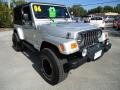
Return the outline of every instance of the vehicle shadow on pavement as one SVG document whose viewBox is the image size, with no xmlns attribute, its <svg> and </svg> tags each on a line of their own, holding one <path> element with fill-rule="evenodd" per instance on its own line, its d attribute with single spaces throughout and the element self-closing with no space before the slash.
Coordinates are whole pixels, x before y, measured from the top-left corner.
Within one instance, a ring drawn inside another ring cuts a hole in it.
<svg viewBox="0 0 120 90">
<path fill-rule="evenodd" d="M 32 66 L 37 72 L 42 78 L 43 76 L 42 77 L 42 72 L 40 70 L 40 64 L 39 60 L 40 62 L 39 56 L 39 52 L 33 52 L 27 49 L 26 49 L 22 52 L 23 56 L 24 54 L 28 59 L 29 60 L 33 63 Z M 88 61 L 84 60 L 83 63 L 82 61 L 80 66 L 84 65 L 83 64 L 91 62 L 90 60 L 86 60 Z M 43 78 L 43 79 L 44 79 L 45 78 Z"/>
<path fill-rule="evenodd" d="M 39 53 L 37 52 L 33 52 L 27 49 L 26 49 L 21 53 L 24 54 L 28 59 L 29 60 L 33 63 L 32 66 L 37 72 L 40 76 L 42 76 L 40 70 L 40 64 L 39 59 L 40 61 L 39 57 Z"/>
<path fill-rule="evenodd" d="M 26 58 L 32 62 L 32 66 L 39 75 L 43 78 L 43 77 L 40 70 L 40 64 L 39 59 L 40 61 L 39 56 L 39 52 L 35 52 L 28 50 L 30 49 L 24 48 L 24 51 L 21 51 L 22 54 L 26 57 L 28 57 Z M 16 51 L 13 46 L 11 47 Z"/>
<path fill-rule="evenodd" d="M 111 37 L 120 37 L 120 30 L 113 30 L 115 31 L 110 31 L 109 34 Z"/>
</svg>

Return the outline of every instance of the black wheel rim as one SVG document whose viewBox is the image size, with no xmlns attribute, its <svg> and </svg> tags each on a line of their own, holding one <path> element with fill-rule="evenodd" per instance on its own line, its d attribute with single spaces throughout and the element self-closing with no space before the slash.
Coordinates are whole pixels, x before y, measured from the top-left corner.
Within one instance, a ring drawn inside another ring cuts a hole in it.
<svg viewBox="0 0 120 90">
<path fill-rule="evenodd" d="M 53 74 L 53 68 L 51 63 L 47 58 L 43 58 L 42 61 L 42 70 L 44 75 L 47 79 L 51 79 L 51 78 Z"/>
</svg>

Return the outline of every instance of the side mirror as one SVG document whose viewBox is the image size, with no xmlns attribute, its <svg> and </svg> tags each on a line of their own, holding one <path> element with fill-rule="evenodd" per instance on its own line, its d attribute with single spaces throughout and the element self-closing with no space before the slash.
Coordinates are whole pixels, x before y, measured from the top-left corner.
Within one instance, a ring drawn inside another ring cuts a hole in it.
<svg viewBox="0 0 120 90">
<path fill-rule="evenodd" d="M 29 19 L 28 14 L 23 14 L 23 17 L 25 21 L 29 21 Z"/>
</svg>

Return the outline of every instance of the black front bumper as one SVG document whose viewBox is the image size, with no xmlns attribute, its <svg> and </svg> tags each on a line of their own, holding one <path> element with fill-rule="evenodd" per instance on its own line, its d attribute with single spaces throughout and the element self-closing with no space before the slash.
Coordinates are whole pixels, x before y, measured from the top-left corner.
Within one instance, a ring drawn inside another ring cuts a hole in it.
<svg viewBox="0 0 120 90">
<path fill-rule="evenodd" d="M 99 44 L 92 46 L 86 49 L 89 51 L 87 52 L 87 56 L 83 57 L 80 55 L 80 57 L 75 58 L 68 61 L 69 62 L 64 65 L 65 72 L 67 72 L 72 69 L 74 69 L 87 62 L 88 61 L 93 61 L 94 60 L 94 56 L 97 51 L 102 50 L 102 52 L 101 56 L 95 59 L 96 60 L 99 58 L 106 52 L 111 48 L 111 43 L 107 44 L 106 43 L 104 44 L 99 43 Z M 79 54 L 82 52 L 78 52 Z"/>
</svg>

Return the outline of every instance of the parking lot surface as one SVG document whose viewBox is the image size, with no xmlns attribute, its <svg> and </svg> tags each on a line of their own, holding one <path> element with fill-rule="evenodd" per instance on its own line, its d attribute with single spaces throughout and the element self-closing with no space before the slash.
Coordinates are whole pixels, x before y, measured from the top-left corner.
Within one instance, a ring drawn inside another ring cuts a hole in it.
<svg viewBox="0 0 120 90">
<path fill-rule="evenodd" d="M 35 68 L 35 63 L 37 63 L 38 58 L 38 54 L 36 54 L 28 50 L 27 50 L 24 52 L 17 52 L 12 48 L 12 44 L 11 40 L 12 36 L 12 31 L 0 32 L 0 90 L 120 90 L 120 32 L 110 28 L 109 28 L 105 30 L 105 31 L 109 32 L 110 38 L 111 44 L 112 42 L 112 47 L 103 57 L 98 60 L 94 62 L 94 61 L 86 63 L 78 68 L 69 72 L 68 78 L 61 83 L 57 85 L 53 86 L 50 85 L 42 79 L 42 78 L 39 74 L 39 73 Z"/>
</svg>

